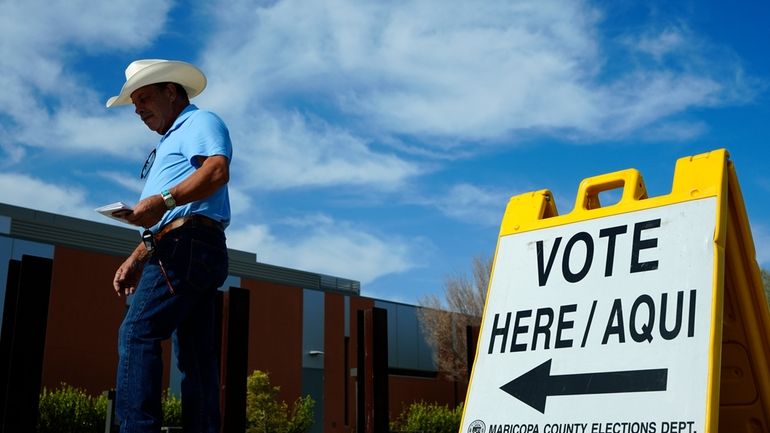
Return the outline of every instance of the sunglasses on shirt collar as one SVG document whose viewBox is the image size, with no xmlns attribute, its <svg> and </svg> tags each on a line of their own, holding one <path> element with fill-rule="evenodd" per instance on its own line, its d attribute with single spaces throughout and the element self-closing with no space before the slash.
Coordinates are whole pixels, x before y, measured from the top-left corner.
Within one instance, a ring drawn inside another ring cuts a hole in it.
<svg viewBox="0 0 770 433">
<path fill-rule="evenodd" d="M 153 149 L 148 156 L 144 164 L 140 173 L 140 179 L 143 179 L 147 177 L 154 162 L 156 154 L 156 149 Z"/>
</svg>

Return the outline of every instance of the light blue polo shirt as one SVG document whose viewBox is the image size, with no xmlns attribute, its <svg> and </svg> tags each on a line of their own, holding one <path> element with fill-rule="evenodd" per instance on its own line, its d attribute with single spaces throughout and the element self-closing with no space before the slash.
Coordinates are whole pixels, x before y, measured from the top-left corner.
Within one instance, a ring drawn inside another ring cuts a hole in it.
<svg viewBox="0 0 770 433">
<path fill-rule="evenodd" d="M 170 189 L 180 183 L 194 172 L 199 166 L 196 157 L 201 156 L 206 157 L 221 155 L 228 157 L 228 165 L 232 158 L 232 146 L 228 129 L 222 120 L 214 113 L 199 109 L 191 103 L 180 114 L 171 127 L 156 146 L 156 156 L 148 175 L 141 195 L 141 199 L 157 194 L 166 189 Z M 195 214 L 203 215 L 220 222 L 226 227 L 231 220 L 228 188 L 225 184 L 208 198 L 176 207 L 166 212 L 163 217 L 151 230 L 155 232 L 174 219 Z"/>
</svg>

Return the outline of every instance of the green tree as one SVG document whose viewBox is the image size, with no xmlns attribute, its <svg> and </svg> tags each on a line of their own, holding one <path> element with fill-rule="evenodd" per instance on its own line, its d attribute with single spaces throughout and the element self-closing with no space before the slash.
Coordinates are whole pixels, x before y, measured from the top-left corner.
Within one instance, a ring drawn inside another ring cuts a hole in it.
<svg viewBox="0 0 770 433">
<path fill-rule="evenodd" d="M 277 399 L 280 388 L 270 384 L 268 373 L 256 370 L 247 379 L 247 426 L 246 433 L 302 433 L 308 430 L 313 424 L 313 414 L 314 400 L 309 396 L 300 397 L 294 404 L 290 411 L 286 402 Z"/>
</svg>

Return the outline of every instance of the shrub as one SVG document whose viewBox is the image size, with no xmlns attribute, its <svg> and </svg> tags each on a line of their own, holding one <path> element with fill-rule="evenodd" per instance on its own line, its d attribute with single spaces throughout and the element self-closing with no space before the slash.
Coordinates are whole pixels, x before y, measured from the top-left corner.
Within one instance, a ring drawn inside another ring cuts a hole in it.
<svg viewBox="0 0 770 433">
<path fill-rule="evenodd" d="M 58 389 L 51 391 L 44 387 L 40 395 L 39 410 L 40 414 L 37 427 L 38 433 L 103 433 L 106 415 L 107 401 L 105 396 L 93 397 L 87 394 L 81 389 L 62 383 Z"/>
<path fill-rule="evenodd" d="M 58 389 L 53 390 L 43 389 L 40 395 L 39 410 L 40 415 L 37 426 L 37 433 L 103 433 L 108 402 L 106 396 L 102 395 L 95 397 L 86 394 L 84 390 L 62 383 Z M 167 390 L 162 397 L 163 421 L 163 426 L 181 426 L 181 399 L 171 394 Z"/>
<path fill-rule="evenodd" d="M 462 405 L 458 405 L 455 409 L 451 409 L 446 405 L 441 406 L 435 403 L 415 402 L 408 407 L 390 426 L 391 431 L 430 433 L 455 433 L 459 431 L 462 413 Z"/>
<path fill-rule="evenodd" d="M 176 427 L 182 427 L 182 406 L 181 399 L 170 393 L 168 389 L 164 393 L 162 398 L 163 426 Z"/>
<path fill-rule="evenodd" d="M 108 399 L 102 395 L 95 397 L 86 394 L 84 390 L 62 383 L 58 389 L 52 391 L 44 388 L 40 394 L 39 417 L 37 428 L 37 433 L 101 433 L 104 429 Z M 270 385 L 268 374 L 256 370 L 247 380 L 247 433 L 304 433 L 312 426 L 314 401 L 309 395 L 298 399 L 290 410 L 285 402 L 276 400 L 280 387 Z M 162 397 L 163 426 L 181 426 L 181 400 L 167 390 Z"/>
<path fill-rule="evenodd" d="M 314 400 L 309 396 L 300 397 L 294 404 L 290 411 L 286 402 L 276 400 L 280 387 L 270 385 L 268 373 L 256 370 L 249 377 L 247 381 L 247 426 L 246 433 L 302 433 L 308 430 L 313 424 L 313 412 Z"/>
</svg>

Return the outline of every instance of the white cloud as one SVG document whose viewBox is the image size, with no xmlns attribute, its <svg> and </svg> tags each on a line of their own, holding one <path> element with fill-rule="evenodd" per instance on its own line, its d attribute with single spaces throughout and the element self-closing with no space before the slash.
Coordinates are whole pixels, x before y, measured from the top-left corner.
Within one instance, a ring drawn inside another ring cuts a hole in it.
<svg viewBox="0 0 770 433">
<path fill-rule="evenodd" d="M 272 164 L 255 183 L 269 187 L 324 186 L 348 183 L 394 187 L 425 169 L 395 154 L 372 150 L 377 145 L 389 146 L 405 134 L 415 140 L 397 150 L 422 147 L 458 150 L 458 146 L 488 142 L 510 143 L 517 132 L 554 131 L 580 140 L 621 138 L 640 129 L 671 130 L 678 139 L 690 139 L 705 130 L 700 124 L 665 120 L 693 107 L 711 106 L 751 97 L 750 87 L 757 84 L 744 76 L 736 59 L 722 54 L 710 60 L 713 51 L 682 25 L 624 35 L 621 46 L 659 58 L 676 58 L 675 67 L 628 66 L 613 78 L 602 74 L 602 67 L 610 61 L 599 34 L 600 13 L 589 2 L 557 0 L 511 2 L 492 0 L 479 4 L 456 1 L 396 3 L 344 0 L 321 2 L 298 0 L 263 2 L 244 0 L 208 5 L 214 28 L 199 57 L 210 79 L 209 91 L 201 97 L 241 131 L 250 155 Z M 7 117 L 0 130 L 2 149 L 11 163 L 22 159 L 26 145 L 54 147 L 74 151 L 134 155 L 149 136 L 123 113 L 112 117 L 87 109 L 77 109 L 64 101 L 84 101 L 75 106 L 100 108 L 104 97 L 87 88 L 88 77 L 72 72 L 72 48 L 93 52 L 142 48 L 164 31 L 171 1 L 113 2 L 14 0 L 0 3 L 0 87 L 0 116 Z M 417 150 L 410 155 L 432 155 Z"/>
<path fill-rule="evenodd" d="M 289 0 L 268 3 L 244 0 L 208 5 L 213 20 L 210 36 L 200 54 L 200 62 L 210 79 L 209 88 L 200 99 L 203 107 L 211 107 L 228 121 L 236 148 L 236 172 L 250 172 L 241 180 L 244 190 L 361 185 L 393 189 L 429 170 L 420 160 L 441 158 L 445 152 L 468 155 L 480 143 L 516 145 L 516 134 L 555 133 L 581 141 L 617 139 L 636 132 L 638 137 L 691 139 L 706 130 L 703 124 L 669 119 L 689 108 L 718 105 L 728 99 L 750 98 L 747 81 L 732 58 L 712 74 L 708 67 L 686 68 L 681 65 L 708 63 L 708 55 L 684 26 L 625 36 L 625 47 L 659 58 L 678 58 L 677 68 L 630 66 L 609 79 L 601 69 L 608 61 L 599 33 L 600 13 L 587 2 L 555 0 L 514 2 L 491 0 L 482 5 L 458 1 L 396 3 L 344 0 L 325 2 Z M 7 165 L 23 160 L 25 146 L 141 158 L 157 137 L 139 124 L 128 109 L 104 114 L 102 97 L 87 87 L 88 77 L 74 74 L 67 53 L 71 47 L 93 52 L 144 47 L 163 32 L 171 2 L 112 2 L 86 6 L 86 0 L 43 2 L 6 1 L 0 5 L 0 45 L 7 54 L 0 61 L 0 115 L 6 118 L 0 130 Z"/>
<path fill-rule="evenodd" d="M 675 141 L 684 142 L 688 140 L 692 140 L 704 133 L 709 129 L 704 122 L 696 121 L 677 121 L 667 122 L 663 121 L 651 126 L 641 131 L 639 137 L 648 141 L 660 141 L 658 142 Z"/>
<path fill-rule="evenodd" d="M 111 137 L 107 131 L 112 131 L 112 141 L 128 140 L 136 137 L 108 119 L 97 119 L 90 113 L 102 105 L 84 77 L 71 70 L 73 49 L 93 53 L 104 51 L 142 48 L 162 31 L 172 2 L 155 0 L 96 2 L 81 0 L 9 0 L 0 2 L 0 77 L 0 116 L 3 120 L 3 138 L 9 140 L 2 147 L 13 158 L 18 158 L 23 146 L 43 146 L 65 150 L 70 147 L 80 151 L 104 151 L 114 154 L 116 149 L 97 139 Z M 103 122 L 100 127 L 94 125 Z"/>
<path fill-rule="evenodd" d="M 312 225 L 295 220 L 290 223 L 294 225 L 301 223 L 304 227 L 300 229 L 295 228 L 299 235 L 290 238 L 276 236 L 268 225 L 248 225 L 244 227 L 235 227 L 228 230 L 229 247 L 257 253 L 258 261 L 271 264 L 316 272 L 339 277 L 353 279 L 366 284 L 384 275 L 403 272 L 418 266 L 415 255 L 416 247 L 415 242 L 409 242 L 397 237 L 384 237 L 373 234 L 344 222 L 339 222 L 327 217 L 316 216 Z"/>
<path fill-rule="evenodd" d="M 421 173 L 422 169 L 415 163 L 406 161 L 392 154 L 379 153 L 372 150 L 364 140 L 320 120 L 312 123 L 296 112 L 282 118 L 265 112 L 248 120 L 238 119 L 230 124 L 234 150 L 233 164 L 237 167 L 234 171 L 238 184 L 248 189 L 270 190 L 303 187 L 323 187 L 341 184 L 364 185 L 382 188 L 393 188 L 400 185 L 408 179 Z"/>
<path fill-rule="evenodd" d="M 118 108 L 116 112 L 102 115 L 91 115 L 66 109 L 58 111 L 52 120 L 53 128 L 57 136 L 53 140 L 37 142 L 32 138 L 26 142 L 42 147 L 57 149 L 61 151 L 111 155 L 135 161 L 143 160 L 155 146 L 160 138 L 158 134 L 149 130 L 139 119 L 132 110 Z"/>
<path fill-rule="evenodd" d="M 252 218 L 257 219 L 253 214 L 254 210 L 253 201 L 250 195 L 243 191 L 240 186 L 232 182 L 228 183 L 228 189 L 230 200 L 231 214 L 234 219 L 240 216 L 246 215 Z"/>
<path fill-rule="evenodd" d="M 426 199 L 423 204 L 436 207 L 447 216 L 460 221 L 476 224 L 495 226 L 499 225 L 502 219 L 508 199 L 515 194 L 509 190 L 503 191 L 486 189 L 466 183 L 462 183 L 453 186 L 444 194 L 438 195 L 434 198 Z"/>
<path fill-rule="evenodd" d="M 87 0 L 6 0 L 0 6 L 0 27 L 5 43 L 17 50 L 16 55 L 22 55 L 25 47 L 39 49 L 39 53 L 25 53 L 30 57 L 36 57 L 43 53 L 50 54 L 63 46 L 71 43 L 84 46 L 89 51 L 100 51 L 106 49 L 123 49 L 142 46 L 149 42 L 164 28 L 166 15 L 170 9 L 172 2 L 167 0 L 158 1 L 154 0 L 95 2 Z M 50 64 L 55 69 L 57 64 Z"/>
<path fill-rule="evenodd" d="M 95 173 L 97 176 L 114 183 L 129 191 L 136 193 L 138 197 L 144 187 L 144 181 L 140 180 L 136 174 L 131 175 L 125 172 L 109 171 L 102 171 Z"/>
<path fill-rule="evenodd" d="M 643 127 L 653 126 L 659 121 L 693 107 L 702 106 L 711 106 L 719 103 L 721 93 L 724 85 L 710 78 L 689 74 L 679 74 L 672 72 L 653 72 L 640 72 L 628 77 L 627 81 L 617 82 L 598 93 L 600 101 L 607 111 L 603 113 L 601 121 L 591 125 L 586 125 L 586 130 L 606 138 L 618 137 Z"/>
<path fill-rule="evenodd" d="M 482 5 L 460 2 L 379 3 L 341 0 L 334 2 L 283 1 L 267 7 L 245 6 L 221 8 L 220 31 L 208 48 L 204 58 L 220 94 L 217 99 L 236 107 L 247 107 L 256 102 L 299 94 L 310 95 L 333 104 L 344 113 L 367 118 L 367 128 L 374 126 L 391 133 L 427 135 L 456 135 L 467 138 L 496 138 L 512 128 L 546 126 L 554 116 L 564 121 L 591 113 L 585 109 L 586 90 L 579 84 L 595 68 L 597 48 L 590 32 L 595 15 L 578 2 L 486 2 Z M 563 95 L 579 97 L 552 99 Z M 293 31 L 299 25 L 303 32 Z"/>
<path fill-rule="evenodd" d="M 95 206 L 89 205 L 87 201 L 87 192 L 78 187 L 55 185 L 27 175 L 10 173 L 0 173 L 0 191 L 3 191 L 3 203 L 81 218 L 94 220 L 95 214 L 93 210 Z"/>
<path fill-rule="evenodd" d="M 665 56 L 676 52 L 681 49 L 685 48 L 690 44 L 686 41 L 692 37 L 690 33 L 687 29 L 680 27 L 668 27 L 661 30 L 653 31 L 649 30 L 642 34 L 635 35 L 622 38 L 622 42 L 631 48 L 647 54 L 651 56 L 657 61 L 661 61 Z"/>
<path fill-rule="evenodd" d="M 602 68 L 611 62 L 599 33 L 600 13 L 585 1 L 486 1 L 482 4 L 457 1 L 388 2 L 342 0 L 319 2 L 298 0 L 258 3 L 243 0 L 215 9 L 216 31 L 202 57 L 217 93 L 209 100 L 219 109 L 243 116 L 262 106 L 273 112 L 292 109 L 297 97 L 318 106 L 330 123 L 342 115 L 361 137 L 384 135 L 418 137 L 425 147 L 455 146 L 459 142 L 509 142 L 512 135 L 534 131 L 559 132 L 577 139 L 617 139 L 646 128 L 659 128 L 659 123 L 692 107 L 711 106 L 751 96 L 751 92 L 734 91 L 742 86 L 738 64 L 733 57 L 713 71 L 708 67 L 724 59 L 714 57 L 683 28 L 673 27 L 626 37 L 626 49 L 659 57 L 676 58 L 676 67 L 647 67 L 630 63 L 609 77 Z M 675 136 L 689 138 L 699 129 L 685 126 Z M 664 122 L 668 129 L 682 123 Z"/>
</svg>

